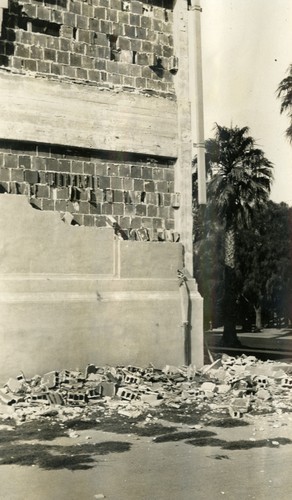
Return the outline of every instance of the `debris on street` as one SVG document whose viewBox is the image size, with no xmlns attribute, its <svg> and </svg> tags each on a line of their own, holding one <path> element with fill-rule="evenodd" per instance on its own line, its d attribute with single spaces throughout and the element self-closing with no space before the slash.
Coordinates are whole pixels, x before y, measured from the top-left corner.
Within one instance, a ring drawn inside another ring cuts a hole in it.
<svg viewBox="0 0 292 500">
<path fill-rule="evenodd" d="M 262 412 L 271 413 L 279 413 L 292 410 L 292 365 L 284 362 L 268 361 L 263 362 L 252 356 L 233 357 L 223 354 L 221 358 L 197 370 L 195 366 L 183 366 L 179 367 L 168 365 L 161 370 L 151 365 L 145 368 L 133 366 L 100 367 L 90 363 L 83 372 L 68 370 L 54 371 L 28 378 L 21 372 L 15 378 L 11 377 L 0 390 L 0 415 L 3 420 L 13 418 L 20 424 L 25 421 L 41 418 L 56 417 L 64 420 L 76 415 L 80 416 L 92 408 L 101 407 L 111 413 L 115 412 L 122 416 L 136 418 L 163 405 L 177 410 L 188 405 L 200 410 L 208 410 L 228 414 L 233 418 L 241 418 L 248 413 L 253 414 Z M 77 437 L 72 430 L 71 437 Z"/>
</svg>

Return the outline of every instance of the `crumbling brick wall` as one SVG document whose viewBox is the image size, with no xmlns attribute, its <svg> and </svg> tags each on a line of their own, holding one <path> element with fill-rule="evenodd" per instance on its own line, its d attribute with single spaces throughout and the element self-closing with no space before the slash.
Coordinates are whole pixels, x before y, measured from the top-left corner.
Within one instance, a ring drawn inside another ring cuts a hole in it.
<svg viewBox="0 0 292 500">
<path fill-rule="evenodd" d="M 118 161 L 109 159 L 107 153 L 78 148 L 70 148 L 12 141 L 0 141 L 0 193 L 23 194 L 28 196 L 32 205 L 41 210 L 52 210 L 59 211 L 63 217 L 67 212 L 67 220 L 73 224 L 99 227 L 111 224 L 122 230 L 123 236 L 135 239 L 154 239 L 173 241 L 179 237 L 174 232 L 174 206 L 177 196 L 174 192 L 174 167 L 172 161 L 150 158 L 132 157 L 132 162 L 120 153 Z M 143 228 L 147 231 L 139 233 L 139 228 Z"/>
<path fill-rule="evenodd" d="M 31 78 L 53 79 L 65 84 L 97 87 L 97 91 L 117 88 L 119 92 L 151 95 L 158 99 L 175 99 L 173 77 L 177 70 L 177 61 L 174 54 L 172 30 L 172 0 L 17 0 L 7 0 L 7 8 L 3 9 L 0 43 L 0 66 L 4 70 Z M 177 203 L 177 195 L 174 191 L 174 160 L 140 154 L 121 153 L 17 141 L 0 141 L 0 193 L 25 194 L 36 209 L 60 211 L 70 223 L 91 226 L 102 226 L 113 224 L 125 238 L 177 241 L 179 236 L 174 233 L 174 207 Z"/>
<path fill-rule="evenodd" d="M 173 76 L 177 68 L 177 62 L 173 49 L 172 22 L 172 0 L 28 0 L 9 0 L 7 9 L 3 11 L 2 33 L 0 40 L 0 64 L 14 71 L 61 79 L 67 79 L 110 88 L 117 86 L 141 92 L 174 97 Z"/>
</svg>

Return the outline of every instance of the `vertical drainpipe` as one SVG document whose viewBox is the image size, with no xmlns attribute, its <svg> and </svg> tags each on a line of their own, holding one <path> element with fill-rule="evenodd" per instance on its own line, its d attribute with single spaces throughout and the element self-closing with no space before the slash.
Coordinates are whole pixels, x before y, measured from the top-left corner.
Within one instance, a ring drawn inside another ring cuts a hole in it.
<svg viewBox="0 0 292 500">
<path fill-rule="evenodd" d="M 206 189 L 205 156 L 204 124 L 203 101 L 202 59 L 201 40 L 201 20 L 200 18 L 202 10 L 200 4 L 200 0 L 189 0 L 188 28 L 189 34 L 189 85 L 191 109 L 191 128 L 193 157 L 197 156 L 198 176 L 198 202 L 201 206 L 206 204 Z"/>
</svg>

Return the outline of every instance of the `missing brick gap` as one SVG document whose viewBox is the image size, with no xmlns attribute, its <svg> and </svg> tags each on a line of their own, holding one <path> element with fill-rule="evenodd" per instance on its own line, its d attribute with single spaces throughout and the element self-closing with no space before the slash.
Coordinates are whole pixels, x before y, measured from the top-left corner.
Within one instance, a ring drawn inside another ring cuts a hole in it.
<svg viewBox="0 0 292 500">
<path fill-rule="evenodd" d="M 144 192 L 141 192 L 141 203 L 144 203 L 146 200 L 146 192 L 142 191 Z"/>
<path fill-rule="evenodd" d="M 60 26 L 59 24 L 41 20 L 39 19 L 31 19 L 27 18 L 29 19 L 23 19 L 20 27 L 28 32 L 39 33 L 51 36 L 58 37 L 60 36 Z"/>
<path fill-rule="evenodd" d="M 114 61 L 118 61 L 119 60 L 120 50 L 117 46 L 118 35 L 117 37 L 117 35 L 109 34 L 108 33 L 107 37 L 109 41 L 110 53 L 110 60 Z"/>
<path fill-rule="evenodd" d="M 73 27 L 73 39 L 76 40 L 77 38 L 77 28 L 75 27 Z"/>
<path fill-rule="evenodd" d="M 132 64 L 136 64 L 136 61 L 137 51 L 133 51 L 132 54 Z"/>
</svg>

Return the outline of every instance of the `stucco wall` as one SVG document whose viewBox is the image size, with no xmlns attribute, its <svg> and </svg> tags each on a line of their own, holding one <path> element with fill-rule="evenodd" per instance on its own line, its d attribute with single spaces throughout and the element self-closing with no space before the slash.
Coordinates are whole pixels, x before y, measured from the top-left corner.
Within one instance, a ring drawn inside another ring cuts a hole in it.
<svg viewBox="0 0 292 500">
<path fill-rule="evenodd" d="M 23 196 L 3 195 L 0 199 L 1 246 L 0 257 L 0 340 L 1 344 L 0 363 L 0 382 L 22 370 L 27 376 L 53 369 L 84 367 L 89 362 L 100 364 L 131 364 L 146 365 L 151 362 L 158 366 L 184 363 L 184 335 L 181 323 L 181 302 L 176 271 L 183 266 L 182 244 L 160 242 L 134 242 L 117 240 L 111 229 L 99 229 L 65 225 L 57 213 L 45 213 L 34 210 Z M 189 281 L 192 311 L 191 350 L 193 364 L 202 365 L 203 351 L 201 332 L 202 304 L 194 280 Z"/>
</svg>

